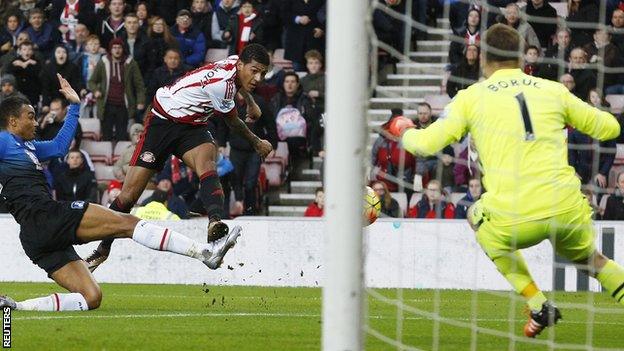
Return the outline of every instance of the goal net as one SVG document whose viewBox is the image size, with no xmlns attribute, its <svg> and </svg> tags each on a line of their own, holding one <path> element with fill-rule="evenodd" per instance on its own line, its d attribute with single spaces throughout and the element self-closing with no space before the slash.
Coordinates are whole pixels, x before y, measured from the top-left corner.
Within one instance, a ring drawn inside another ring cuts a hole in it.
<svg viewBox="0 0 624 351">
<path fill-rule="evenodd" d="M 618 331 L 624 326 L 624 309 L 605 292 L 597 281 L 584 275 L 579 268 L 555 254 L 548 240 L 522 252 L 537 284 L 564 314 L 557 327 L 547 329 L 535 339 L 524 337 L 522 328 L 527 321 L 526 300 L 514 291 L 481 249 L 466 221 L 461 219 L 470 203 L 481 191 L 478 152 L 467 137 L 431 158 L 414 157 L 401 151 L 400 144 L 383 134 L 384 125 L 392 116 L 403 115 L 424 128 L 437 118 L 456 93 L 482 78 L 478 60 L 484 49 L 480 38 L 490 24 L 502 22 L 516 27 L 526 41 L 521 55 L 526 59 L 522 68 L 528 74 L 561 82 L 580 98 L 618 115 L 624 106 L 624 53 L 623 28 L 613 27 L 612 16 L 616 24 L 624 28 L 624 12 L 617 9 L 617 1 L 543 2 L 546 7 L 555 9 L 555 16 L 545 17 L 548 12 L 538 5 L 541 1 L 528 2 L 459 0 L 455 1 L 370 0 L 366 22 L 370 41 L 369 105 L 366 121 L 368 128 L 364 178 L 374 189 L 392 196 L 382 218 L 364 230 L 365 313 L 362 327 L 365 348 L 373 350 L 555 350 L 614 350 L 624 348 L 624 339 Z M 609 196 L 617 195 L 617 176 L 624 169 L 620 141 L 601 143 L 590 139 L 573 143 L 572 128 L 561 131 L 568 135 L 570 155 L 574 154 L 577 172 L 583 180 L 583 191 L 591 201 L 597 221 L 605 214 Z M 621 265 L 624 261 L 624 224 L 596 221 L 596 246 Z M 422 204 L 422 198 L 437 193 L 442 197 L 443 205 Z"/>
</svg>

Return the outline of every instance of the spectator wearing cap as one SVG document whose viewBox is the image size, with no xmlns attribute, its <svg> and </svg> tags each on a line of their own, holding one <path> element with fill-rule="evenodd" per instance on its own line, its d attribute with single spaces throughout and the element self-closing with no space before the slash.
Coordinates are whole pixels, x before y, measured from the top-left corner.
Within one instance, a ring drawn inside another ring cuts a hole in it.
<svg viewBox="0 0 624 351">
<path fill-rule="evenodd" d="M 254 8 L 254 2 L 250 0 L 242 0 L 239 14 L 233 15 L 228 22 L 228 24 L 223 34 L 223 40 L 229 43 L 229 55 L 236 55 L 240 54 L 245 46 L 251 43 L 261 42 L 263 34 L 262 19 L 259 17 Z"/>
<path fill-rule="evenodd" d="M 110 207 L 110 206 L 115 200 L 121 192 L 122 187 L 123 183 L 117 180 L 114 180 L 110 181 L 106 191 L 102 197 L 101 202 L 102 205 L 106 207 Z"/>
<path fill-rule="evenodd" d="M 114 163 L 113 168 L 113 173 L 117 179 L 123 182 L 128 171 L 130 162 L 141 134 L 145 130 L 142 124 L 134 123 L 130 128 L 130 138 L 131 144 L 124 150 L 122 152 L 118 160 Z"/>
<path fill-rule="evenodd" d="M 182 53 L 184 63 L 192 67 L 198 67 L 204 60 L 206 49 L 206 41 L 204 35 L 197 29 L 192 26 L 192 16 L 189 10 L 182 10 L 178 12 L 176 19 L 176 24 L 171 27 L 171 33 L 176 39 L 178 43 L 180 52 Z"/>
<path fill-rule="evenodd" d="M 227 27 L 231 17 L 236 15 L 239 10 L 239 0 L 222 0 L 215 9 L 212 18 L 211 33 L 212 41 L 211 46 L 217 48 L 227 48 L 228 43 L 223 40 L 223 34 Z"/>
<path fill-rule="evenodd" d="M 152 201 L 145 205 L 137 208 L 133 209 L 131 213 L 137 217 L 146 220 L 180 220 L 180 217 L 175 214 L 171 212 L 167 209 L 167 205 L 168 197 L 167 193 L 158 189 L 154 191 L 151 197 Z"/>
<path fill-rule="evenodd" d="M 145 106 L 145 91 L 143 79 L 136 61 L 125 55 L 122 38 L 115 38 L 109 44 L 109 52 L 98 63 L 88 85 L 97 100 L 97 110 L 98 116 L 102 121 L 102 127 L 103 139 L 107 141 L 114 140 L 128 140 L 127 127 L 129 118 L 134 118 L 137 110 L 143 110 Z"/>
<path fill-rule="evenodd" d="M 122 37 L 125 32 L 124 19 L 124 14 L 125 0 L 111 0 L 108 4 L 108 10 L 110 15 L 100 23 L 99 30 L 97 33 L 100 38 L 102 47 L 108 47 L 111 40 L 115 38 Z"/>
<path fill-rule="evenodd" d="M 39 76 L 42 87 L 42 102 L 43 106 L 48 106 L 53 99 L 64 97 L 59 91 L 60 87 L 57 76 L 57 73 L 67 80 L 76 91 L 79 92 L 84 89 L 83 82 L 80 75 L 80 71 L 78 66 L 70 61 L 68 57 L 68 48 L 58 43 L 53 52 L 54 55 L 52 59 L 43 66 Z"/>
<path fill-rule="evenodd" d="M 0 80 L 0 104 L 4 99 L 15 96 L 27 99 L 25 95 L 15 89 L 15 77 L 10 74 L 4 74 Z"/>
</svg>

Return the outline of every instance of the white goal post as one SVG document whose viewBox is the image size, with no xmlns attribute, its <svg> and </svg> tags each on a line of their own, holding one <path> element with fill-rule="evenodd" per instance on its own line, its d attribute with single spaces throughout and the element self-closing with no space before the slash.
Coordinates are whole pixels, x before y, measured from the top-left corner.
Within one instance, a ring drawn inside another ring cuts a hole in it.
<svg viewBox="0 0 624 351">
<path fill-rule="evenodd" d="M 365 120 L 368 101 L 369 40 L 366 29 L 369 1 L 357 0 L 328 0 L 327 64 L 326 156 L 324 185 L 326 196 L 325 271 L 327 275 L 323 289 L 323 315 L 322 340 L 323 350 L 361 350 L 363 346 L 362 328 L 363 310 L 362 203 L 364 179 L 358 176 L 364 174 L 363 161 L 366 153 L 365 138 L 367 127 Z"/>
</svg>

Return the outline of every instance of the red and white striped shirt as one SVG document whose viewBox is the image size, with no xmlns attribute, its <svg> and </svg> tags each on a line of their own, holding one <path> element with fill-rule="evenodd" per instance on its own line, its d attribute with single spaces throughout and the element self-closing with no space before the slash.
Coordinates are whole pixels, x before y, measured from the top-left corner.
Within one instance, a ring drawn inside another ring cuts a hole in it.
<svg viewBox="0 0 624 351">
<path fill-rule="evenodd" d="M 226 59 L 211 63 L 189 72 L 170 85 L 159 88 L 156 93 L 152 105 L 152 113 L 159 117 L 171 120 L 176 123 L 205 125 L 215 110 L 222 113 L 229 113 L 235 106 L 235 97 L 237 90 L 235 85 L 237 56 L 231 56 Z"/>
</svg>

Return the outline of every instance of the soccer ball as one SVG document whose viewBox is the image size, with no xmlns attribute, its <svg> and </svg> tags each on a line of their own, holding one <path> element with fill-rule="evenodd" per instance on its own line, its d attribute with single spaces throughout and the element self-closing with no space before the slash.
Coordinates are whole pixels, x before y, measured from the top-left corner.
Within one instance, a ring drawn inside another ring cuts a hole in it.
<svg viewBox="0 0 624 351">
<path fill-rule="evenodd" d="M 364 196 L 364 204 L 363 213 L 365 227 L 375 222 L 379 216 L 381 211 L 381 201 L 375 192 L 371 187 L 367 186 L 366 188 L 366 192 Z"/>
</svg>

